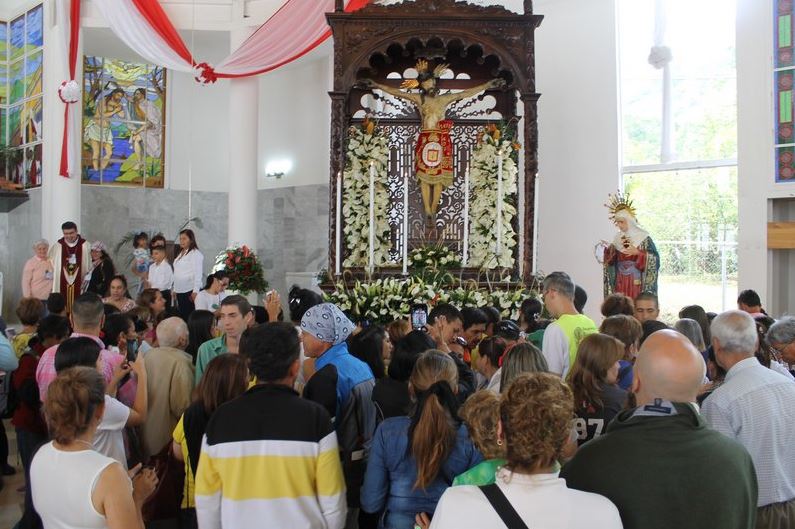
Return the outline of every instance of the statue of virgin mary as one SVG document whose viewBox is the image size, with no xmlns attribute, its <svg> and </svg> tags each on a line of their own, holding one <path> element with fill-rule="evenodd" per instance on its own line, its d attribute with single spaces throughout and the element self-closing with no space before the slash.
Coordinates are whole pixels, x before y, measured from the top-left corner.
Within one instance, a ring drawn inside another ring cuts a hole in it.
<svg viewBox="0 0 795 529">
<path fill-rule="evenodd" d="M 628 196 L 619 193 L 610 197 L 606 205 L 610 212 L 610 218 L 619 230 L 611 243 L 606 244 L 603 261 L 604 273 L 604 296 L 614 293 L 622 293 L 634 299 L 642 292 L 657 294 L 660 262 L 658 252 L 654 243 L 648 232 L 641 228 L 638 223 L 634 206 Z"/>
</svg>

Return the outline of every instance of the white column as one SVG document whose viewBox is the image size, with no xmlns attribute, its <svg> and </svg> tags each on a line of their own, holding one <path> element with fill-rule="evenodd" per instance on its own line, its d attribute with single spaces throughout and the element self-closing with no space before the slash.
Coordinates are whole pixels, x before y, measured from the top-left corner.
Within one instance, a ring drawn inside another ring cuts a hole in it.
<svg viewBox="0 0 795 529">
<path fill-rule="evenodd" d="M 44 137 L 42 159 L 42 236 L 53 242 L 62 236 L 60 227 L 62 223 L 68 220 L 75 221 L 83 234 L 87 231 L 80 225 L 81 215 L 81 179 L 79 151 L 82 143 L 81 138 L 80 120 L 75 120 L 76 127 L 70 131 L 74 139 L 72 144 L 77 153 L 75 157 L 77 165 L 71 178 L 66 178 L 59 175 L 64 116 L 64 105 L 57 92 L 59 86 L 69 75 L 67 60 L 68 52 L 67 41 L 63 32 L 65 28 L 56 27 L 54 0 L 44 0 L 43 128 Z M 78 50 L 78 61 L 76 79 L 80 84 L 82 79 L 82 45 Z M 70 108 L 70 112 L 81 113 L 81 103 L 76 103 Z"/>
<path fill-rule="evenodd" d="M 258 163 L 258 110 L 259 82 L 258 77 L 237 78 L 230 81 L 229 130 L 229 155 L 228 230 L 228 242 L 244 244 L 255 250 L 257 244 L 257 179 L 259 170 Z M 230 31 L 231 51 L 235 50 L 252 33 L 254 28 L 244 27 Z"/>
</svg>

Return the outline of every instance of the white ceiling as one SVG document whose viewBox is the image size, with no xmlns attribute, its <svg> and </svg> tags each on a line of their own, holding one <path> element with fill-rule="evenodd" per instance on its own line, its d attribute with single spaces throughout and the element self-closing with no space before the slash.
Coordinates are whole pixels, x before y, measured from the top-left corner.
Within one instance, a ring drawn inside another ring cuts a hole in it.
<svg viewBox="0 0 795 529">
<path fill-rule="evenodd" d="M 25 11 L 29 8 L 42 3 L 42 0 L 0 0 L 0 19 L 9 20 Z"/>
</svg>

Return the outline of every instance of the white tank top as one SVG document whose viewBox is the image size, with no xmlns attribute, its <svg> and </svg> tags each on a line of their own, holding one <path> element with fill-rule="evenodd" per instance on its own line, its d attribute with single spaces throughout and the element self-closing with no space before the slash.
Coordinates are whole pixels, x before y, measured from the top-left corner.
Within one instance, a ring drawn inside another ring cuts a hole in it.
<svg viewBox="0 0 795 529">
<path fill-rule="evenodd" d="M 116 461 L 92 450 L 85 450 L 74 452 L 57 450 L 51 442 L 42 446 L 36 454 L 31 464 L 30 474 L 33 503 L 42 520 L 45 529 L 103 529 L 108 527 L 105 517 L 97 512 L 93 505 L 91 497 L 101 472 Z"/>
</svg>

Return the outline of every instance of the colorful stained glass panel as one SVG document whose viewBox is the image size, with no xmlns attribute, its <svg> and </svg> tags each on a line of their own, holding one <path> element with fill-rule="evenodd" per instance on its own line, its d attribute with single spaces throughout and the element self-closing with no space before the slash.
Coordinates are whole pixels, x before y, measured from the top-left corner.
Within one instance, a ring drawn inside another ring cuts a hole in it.
<svg viewBox="0 0 795 529">
<path fill-rule="evenodd" d="M 8 103 L 7 98 L 8 100 L 8 66 L 4 63 L 0 62 L 0 104 L 4 105 Z"/>
<path fill-rule="evenodd" d="M 25 48 L 25 17 L 23 15 L 11 22 L 10 27 L 9 52 L 9 60 L 13 60 L 23 56 Z"/>
<path fill-rule="evenodd" d="M 37 51 L 27 57 L 25 68 L 25 91 L 26 97 L 32 97 L 41 94 L 42 90 L 42 51 Z"/>
<path fill-rule="evenodd" d="M 781 68 L 795 66 L 795 58 L 793 52 L 793 40 L 795 40 L 793 17 L 793 5 L 792 0 L 778 0 L 775 10 L 775 35 L 776 67 Z"/>
<path fill-rule="evenodd" d="M 0 21 L 0 60 L 6 61 L 8 29 L 7 22 L 3 21 Z"/>
<path fill-rule="evenodd" d="M 25 187 L 33 187 L 41 185 L 42 149 L 42 144 L 36 144 L 25 149 Z"/>
<path fill-rule="evenodd" d="M 26 102 L 24 106 L 23 116 L 24 136 L 24 140 L 26 144 L 35 142 L 42 139 L 42 98 L 39 97 Z"/>
<path fill-rule="evenodd" d="M 795 182 L 795 147 L 780 147 L 776 149 L 776 157 L 777 173 L 776 182 Z"/>
<path fill-rule="evenodd" d="M 21 113 L 22 105 L 16 105 L 8 108 L 8 139 L 7 144 L 14 146 L 20 146 L 23 142 L 21 122 Z"/>
<path fill-rule="evenodd" d="M 84 183 L 163 187 L 164 159 L 163 141 L 165 129 L 164 104 L 166 85 L 163 69 L 152 65 L 98 57 L 84 57 L 84 64 L 82 173 Z"/>
<path fill-rule="evenodd" d="M 28 49 L 40 47 L 43 45 L 43 8 L 41 5 L 27 12 L 26 42 Z"/>
<path fill-rule="evenodd" d="M 24 82 L 25 78 L 24 73 L 24 60 L 20 60 L 10 65 L 8 75 L 9 79 L 8 88 L 9 92 L 8 100 L 9 104 L 13 104 L 19 102 L 24 96 L 25 91 L 24 86 Z"/>
</svg>

